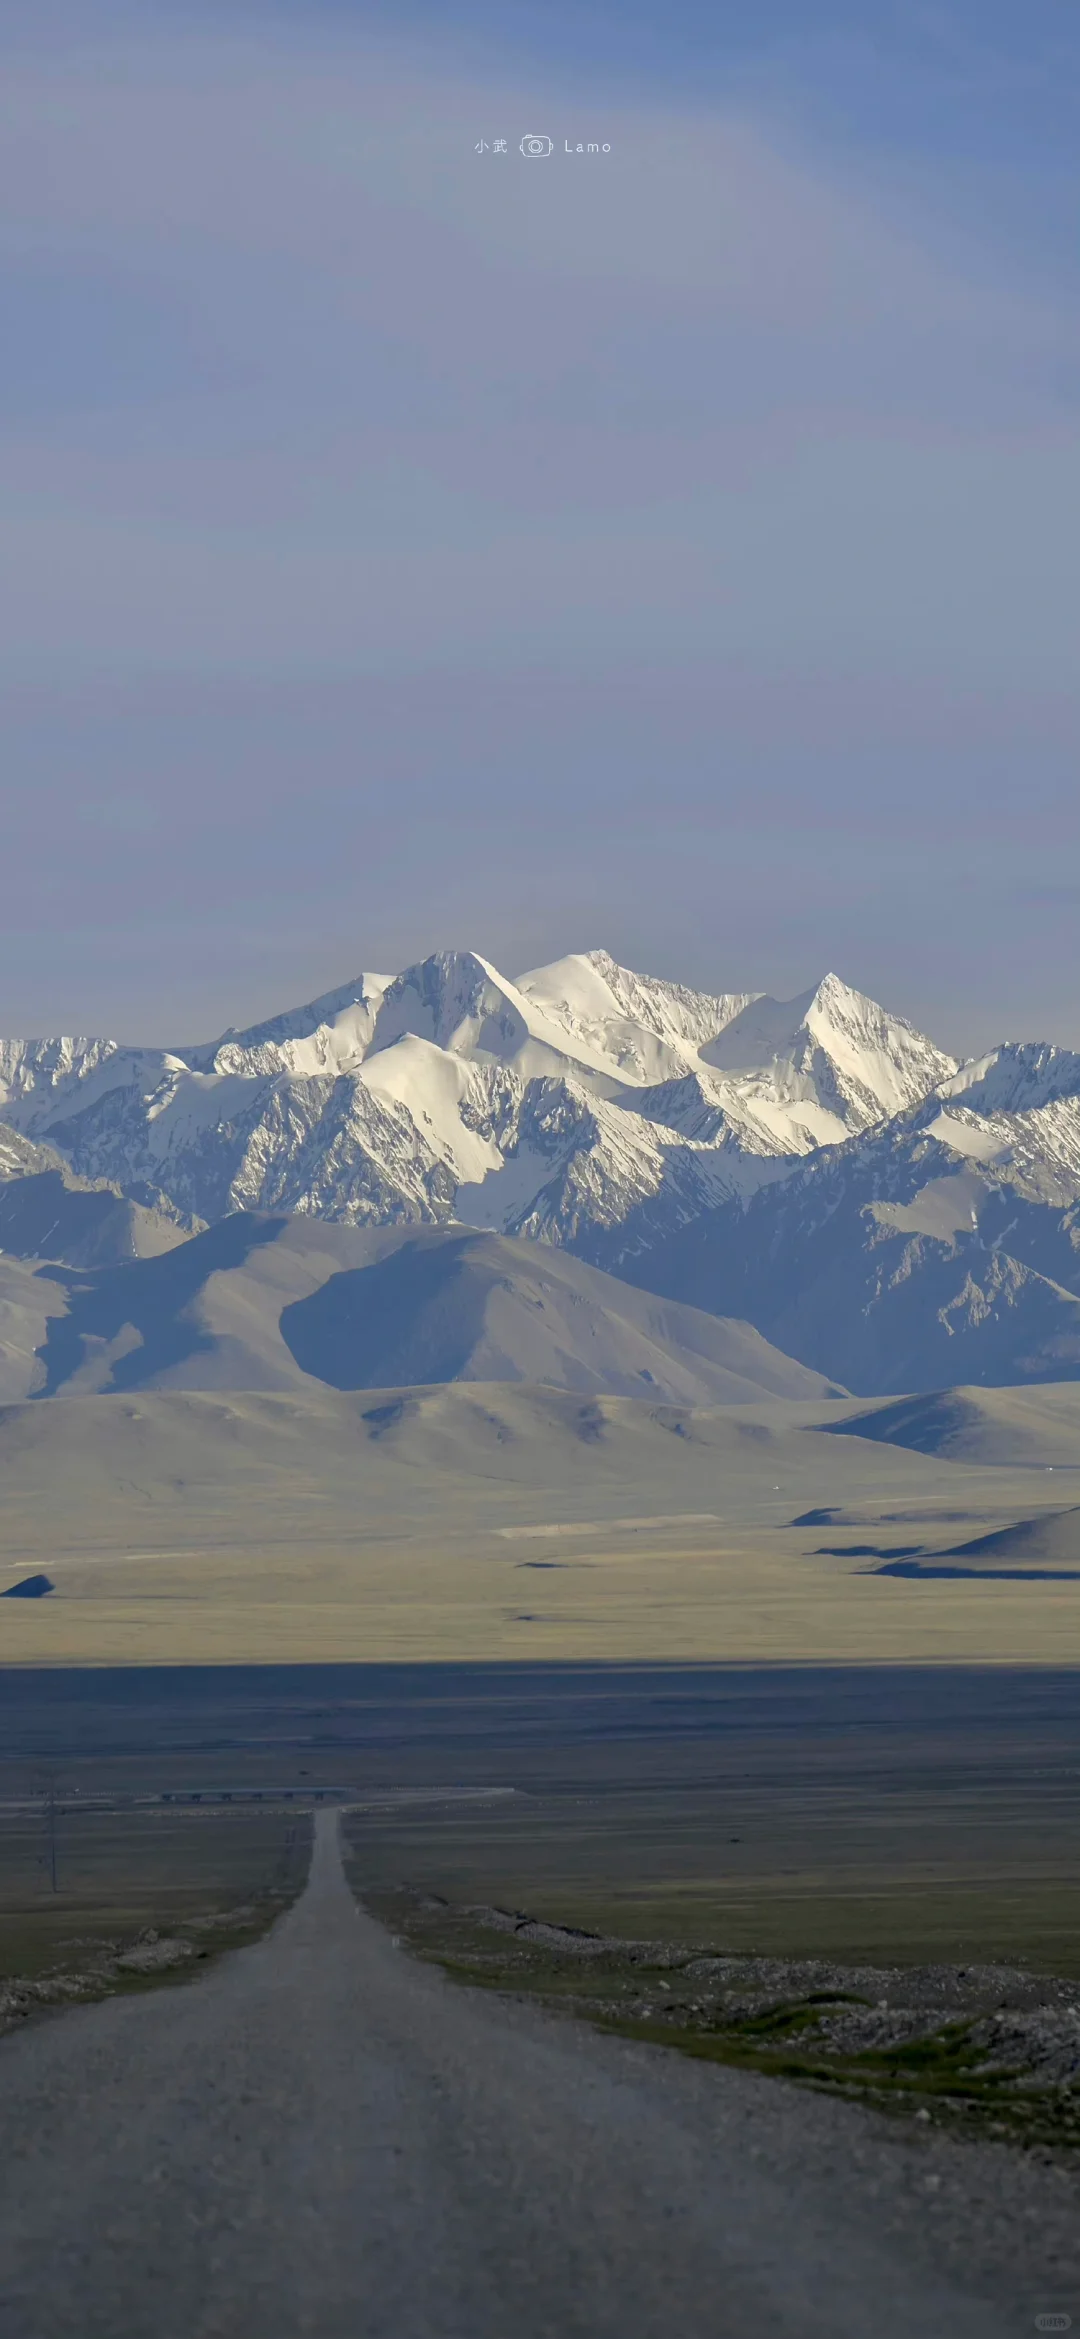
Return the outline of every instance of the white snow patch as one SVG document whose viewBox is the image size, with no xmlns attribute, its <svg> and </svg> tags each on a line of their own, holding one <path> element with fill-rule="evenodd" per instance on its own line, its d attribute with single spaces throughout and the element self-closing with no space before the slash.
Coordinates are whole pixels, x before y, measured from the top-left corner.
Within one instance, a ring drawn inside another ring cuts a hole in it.
<svg viewBox="0 0 1080 2339">
<path fill-rule="evenodd" d="M 366 1060 L 358 1075 L 366 1089 L 395 1101 L 407 1110 L 434 1152 L 448 1162 L 458 1178 L 478 1183 L 502 1166 L 502 1156 L 494 1140 L 468 1127 L 461 1117 L 461 1107 L 475 1089 L 475 1078 L 469 1062 L 409 1032 Z"/>
<path fill-rule="evenodd" d="M 970 1159 L 985 1162 L 997 1160 L 1008 1150 L 1006 1141 L 1000 1132 L 987 1123 L 968 1122 L 942 1111 L 927 1125 L 925 1134 Z"/>
</svg>

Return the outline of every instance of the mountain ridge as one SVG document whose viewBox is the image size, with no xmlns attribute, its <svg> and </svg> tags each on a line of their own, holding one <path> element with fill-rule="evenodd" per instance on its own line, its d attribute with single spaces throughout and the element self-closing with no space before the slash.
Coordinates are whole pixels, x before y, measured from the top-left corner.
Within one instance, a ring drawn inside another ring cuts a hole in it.
<svg viewBox="0 0 1080 2339">
<path fill-rule="evenodd" d="M 542 1229 L 546 1239 L 573 1243 L 595 1196 L 602 1237 L 619 1225 L 621 1189 L 627 1212 L 670 1194 L 676 1223 L 724 1194 L 750 1191 L 823 1143 L 839 1142 L 902 1098 L 909 1103 L 928 1092 L 954 1060 L 832 976 L 787 1006 L 750 993 L 707 994 L 632 973 L 602 952 L 572 956 L 510 982 L 476 952 L 442 952 L 391 977 L 365 975 L 306 1005 L 193 1048 L 132 1049 L 102 1038 L 0 1042 L 0 1116 L 29 1138 L 56 1146 L 78 1174 L 117 1181 L 132 1199 L 210 1221 L 233 1207 L 302 1207 L 352 1223 L 462 1218 L 486 1187 L 479 1223 Z M 694 1082 L 705 1117 L 688 1129 L 670 1084 Z M 577 1163 L 565 1206 L 553 1207 L 550 1186 Z M 514 1166 L 505 1210 L 492 1191 L 509 1158 Z M 746 1022 L 754 1015 L 774 1032 L 779 1055 Z M 734 1068 L 711 1062 L 727 1037 Z"/>
<path fill-rule="evenodd" d="M 0 1388 L 5 1399 L 59 1399 L 150 1390 L 301 1390 L 318 1385 L 344 1390 L 461 1381 L 512 1381 L 688 1405 L 745 1404 L 773 1396 L 818 1403 L 847 1393 L 775 1350 L 753 1328 L 634 1291 L 632 1286 L 553 1248 L 458 1227 L 349 1228 L 302 1216 L 237 1213 L 165 1253 L 93 1270 L 0 1261 L 0 1333 L 22 1307 L 22 1348 L 0 1346 Z"/>
<path fill-rule="evenodd" d="M 115 1219 L 113 1241 L 151 1241 L 147 1228 L 212 1225 L 238 1212 L 283 1212 L 356 1229 L 463 1226 L 557 1248 L 644 1291 L 747 1321 L 826 1378 L 873 1394 L 959 1381 L 1025 1381 L 1080 1374 L 1080 1054 L 1044 1042 L 1011 1042 L 962 1064 L 907 1022 L 829 973 L 787 1002 L 754 991 L 705 992 L 637 973 L 595 949 L 507 978 L 478 951 L 438 951 L 393 975 L 366 973 L 304 1004 L 192 1047 L 132 1048 L 101 1038 L 0 1041 L 0 1114 L 20 1144 L 50 1149 L 19 1243 L 41 1257 L 50 1207 L 65 1212 L 64 1177 L 150 1219 Z"/>
</svg>

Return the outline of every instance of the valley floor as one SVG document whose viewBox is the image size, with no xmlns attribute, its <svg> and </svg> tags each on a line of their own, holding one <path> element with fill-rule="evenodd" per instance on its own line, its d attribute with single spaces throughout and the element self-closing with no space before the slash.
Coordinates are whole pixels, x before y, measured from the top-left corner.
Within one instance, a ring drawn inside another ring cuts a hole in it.
<svg viewBox="0 0 1080 2339">
<path fill-rule="evenodd" d="M 0 1600 L 0 1665 L 690 1659 L 805 1662 L 1080 1663 L 1080 1467 L 926 1453 L 846 1430 L 836 1410 L 784 1401 L 694 1411 L 522 1385 L 463 1385 L 306 1398 L 250 1393 L 78 1397 L 5 1409 L 0 1425 L 5 1561 L 9 1585 L 44 1573 L 54 1588 L 44 1597 Z M 1053 1419 L 1022 1450 L 1073 1453 L 1076 1445 Z M 995 1452 L 1004 1435 L 995 1424 L 982 1442 Z"/>
</svg>

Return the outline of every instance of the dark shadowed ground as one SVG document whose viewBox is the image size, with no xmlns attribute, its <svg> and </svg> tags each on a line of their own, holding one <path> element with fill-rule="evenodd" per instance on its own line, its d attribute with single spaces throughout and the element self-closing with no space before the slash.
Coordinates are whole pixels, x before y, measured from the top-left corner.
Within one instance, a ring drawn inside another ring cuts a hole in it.
<svg viewBox="0 0 1080 2339">
<path fill-rule="evenodd" d="M 76 1845 L 79 1793 L 131 1797 L 217 1786 L 340 1787 L 352 1801 L 375 1789 L 499 1785 L 516 1791 L 492 1805 L 394 1805 L 363 1816 L 363 1860 L 374 1886 L 420 1881 L 454 1899 L 503 1900 L 631 1934 L 669 1930 L 749 1948 L 920 1957 L 1027 1956 L 1062 1971 L 1076 1971 L 1080 1914 L 1080 1674 L 1004 1668 L 490 1665 L 22 1670 L 0 1675 L 0 1793 L 58 1797 L 60 1841 Z"/>
</svg>

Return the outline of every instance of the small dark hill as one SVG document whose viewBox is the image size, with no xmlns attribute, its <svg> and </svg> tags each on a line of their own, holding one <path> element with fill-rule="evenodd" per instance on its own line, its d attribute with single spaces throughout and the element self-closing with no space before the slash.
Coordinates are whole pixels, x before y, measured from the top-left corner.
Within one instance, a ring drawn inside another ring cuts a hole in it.
<svg viewBox="0 0 1080 2339">
<path fill-rule="evenodd" d="M 32 1143 L 0 1123 L 0 1251 L 15 1257 L 90 1267 L 154 1256 L 185 1242 L 191 1230 L 166 1212 L 147 1208 L 126 1198 L 114 1185 L 78 1178 L 52 1148 Z"/>
<path fill-rule="evenodd" d="M 1080 1565 L 1080 1510 L 1079 1506 L 1024 1519 L 951 1547 L 937 1557 L 981 1562 L 985 1565 L 1015 1563 L 1034 1568 L 1041 1562 L 1056 1568 Z"/>
</svg>

